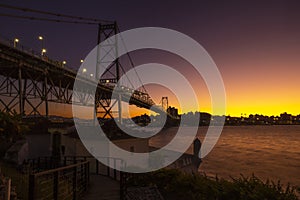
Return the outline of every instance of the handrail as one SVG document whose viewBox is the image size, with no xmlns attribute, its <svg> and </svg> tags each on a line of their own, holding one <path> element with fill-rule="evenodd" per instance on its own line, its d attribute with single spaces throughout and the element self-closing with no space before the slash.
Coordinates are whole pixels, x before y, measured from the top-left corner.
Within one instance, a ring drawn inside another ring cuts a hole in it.
<svg viewBox="0 0 300 200">
<path fill-rule="evenodd" d="M 119 176 L 121 172 L 116 169 L 117 163 L 117 161 L 121 162 L 120 164 L 125 167 L 126 166 L 126 162 L 121 158 L 107 157 L 102 157 L 84 156 L 64 156 L 62 160 L 64 163 L 64 165 L 66 165 L 68 160 L 69 161 L 75 163 L 78 161 L 82 161 L 82 160 L 86 161 L 89 159 L 94 159 L 95 168 L 95 172 L 94 173 L 98 175 L 103 175 L 108 176 L 116 180 L 119 180 L 117 179 L 121 177 L 120 176 L 118 177 L 117 175 L 119 171 Z M 114 165 L 114 167 L 113 169 L 101 163 L 98 159 L 106 159 L 108 164 L 109 163 L 112 161 Z M 102 167 L 102 168 L 106 169 L 106 174 L 101 173 L 101 165 Z M 93 161 L 89 161 L 90 163 Z M 90 166 L 92 166 L 91 163 Z M 67 159 L 70 158 L 69 160 Z M 112 169 L 112 174 L 111 172 Z"/>
<path fill-rule="evenodd" d="M 64 170 L 69 169 L 85 164 L 89 163 L 89 161 L 84 161 L 82 162 L 70 165 L 57 168 L 53 169 L 50 169 L 45 171 L 34 173 L 32 174 L 35 176 L 41 176 L 46 174 L 53 173 L 55 172 Z"/>
<path fill-rule="evenodd" d="M 63 196 L 68 196 L 68 198 L 75 200 L 84 195 L 84 192 L 87 191 L 90 178 L 89 165 L 89 161 L 85 161 L 75 164 L 71 165 L 48 170 L 41 172 L 29 174 L 29 188 L 28 199 L 32 200 L 44 198 L 48 198 L 56 200 L 60 199 Z M 43 190 L 40 189 L 43 188 Z"/>
<path fill-rule="evenodd" d="M 103 157 L 85 156 L 75 156 L 65 155 L 67 156 L 63 156 L 58 160 L 52 157 L 39 157 L 36 159 L 28 159 L 26 163 L 30 166 L 31 172 L 37 174 L 42 173 L 46 170 L 47 171 L 51 170 L 64 168 L 64 167 L 73 165 L 78 163 L 89 161 L 91 167 L 91 162 L 95 161 L 93 162 L 96 166 L 94 174 L 100 174 L 101 170 L 99 166 L 103 164 L 97 159 L 103 159 L 107 160 L 108 163 L 112 162 L 115 166 L 116 169 L 116 166 L 118 161 L 120 165 L 124 167 L 126 166 L 126 162 L 121 158 L 110 157 L 106 157 L 102 156 Z M 110 167 L 106 166 L 105 165 L 106 170 L 107 173 L 101 175 L 106 175 L 111 177 L 115 179 L 117 178 L 116 174 L 117 170 L 113 169 L 113 173 L 112 175 L 108 169 L 112 169 Z M 94 160 L 92 161 L 91 161 L 92 158 Z"/>
<path fill-rule="evenodd" d="M 60 167 L 39 172 L 38 170 L 42 170 L 42 168 L 38 168 L 44 165 L 43 161 L 47 162 L 47 166 L 54 167 L 58 165 L 51 165 L 51 162 L 55 163 L 55 159 L 50 157 L 42 157 L 35 159 L 28 160 L 30 164 L 38 169 L 34 174 L 34 172 L 30 174 L 30 188 L 29 192 L 30 196 L 30 199 L 34 199 L 35 195 L 35 189 L 37 182 L 34 180 L 38 180 L 39 178 L 48 177 L 48 174 L 53 174 L 50 177 L 54 178 L 53 182 L 57 182 L 60 172 L 64 172 L 71 171 L 79 166 L 82 166 L 88 164 L 88 168 L 83 171 L 89 170 L 88 171 L 89 174 L 102 175 L 109 177 L 119 182 L 120 192 L 121 199 L 124 199 L 126 192 L 127 186 L 126 188 L 128 173 L 127 173 L 113 169 L 103 164 L 94 157 L 92 156 L 70 156 L 66 155 L 68 156 L 63 156 L 59 162 L 62 167 Z M 126 167 L 126 162 L 122 158 L 106 157 L 99 157 L 97 158 L 108 159 L 114 160 L 112 162 L 116 165 L 117 162 L 121 162 L 122 166 Z M 53 191 L 57 192 L 57 189 L 53 190 Z M 72 179 L 73 183 L 75 181 Z"/>
</svg>

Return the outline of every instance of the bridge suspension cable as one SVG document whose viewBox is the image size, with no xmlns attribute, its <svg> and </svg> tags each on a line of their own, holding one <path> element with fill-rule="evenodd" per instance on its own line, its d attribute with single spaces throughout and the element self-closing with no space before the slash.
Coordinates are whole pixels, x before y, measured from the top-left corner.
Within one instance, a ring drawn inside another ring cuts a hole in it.
<svg viewBox="0 0 300 200">
<path fill-rule="evenodd" d="M 38 14 L 49 15 L 59 17 L 74 19 L 87 21 L 94 22 L 97 24 L 102 23 L 113 23 L 113 21 L 99 19 L 93 18 L 83 17 L 70 15 L 64 14 L 56 13 L 45 11 L 43 11 L 35 9 L 20 7 L 9 5 L 4 4 L 0 4 L 0 7 L 9 9 L 22 11 L 25 12 L 40 13 Z"/>
<path fill-rule="evenodd" d="M 63 23 L 78 24 L 91 25 L 95 25 L 100 24 L 95 22 L 81 21 L 67 20 L 53 19 L 49 18 L 35 17 L 31 16 L 17 15 L 8 14 L 4 13 L 0 13 L 0 16 L 4 17 L 8 17 L 22 19 L 32 20 L 41 21 L 56 22 L 61 23 L 59 22 Z"/>
<path fill-rule="evenodd" d="M 117 27 L 118 31 L 120 34 L 120 36 L 121 40 L 126 52 L 127 52 L 126 54 L 128 57 L 130 64 L 134 71 L 139 81 L 140 82 L 145 93 L 148 93 L 145 87 L 142 83 L 143 83 L 138 74 L 134 66 L 135 66 L 133 61 L 130 55 L 130 53 L 129 53 L 124 40 L 120 31 L 119 27 Z"/>
</svg>

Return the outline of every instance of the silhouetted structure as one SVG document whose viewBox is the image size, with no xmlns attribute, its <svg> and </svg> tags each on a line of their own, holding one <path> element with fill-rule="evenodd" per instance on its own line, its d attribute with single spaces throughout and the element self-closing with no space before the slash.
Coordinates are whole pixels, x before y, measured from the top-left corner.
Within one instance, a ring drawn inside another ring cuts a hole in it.
<svg viewBox="0 0 300 200">
<path fill-rule="evenodd" d="M 196 138 L 193 143 L 193 148 L 194 162 L 198 169 L 199 165 L 200 167 L 201 161 L 201 151 L 200 153 L 201 147 L 201 142 L 199 138 Z"/>
<path fill-rule="evenodd" d="M 179 118 L 178 111 L 178 109 L 174 107 L 169 106 L 167 110 L 167 113 L 176 118 Z"/>
</svg>

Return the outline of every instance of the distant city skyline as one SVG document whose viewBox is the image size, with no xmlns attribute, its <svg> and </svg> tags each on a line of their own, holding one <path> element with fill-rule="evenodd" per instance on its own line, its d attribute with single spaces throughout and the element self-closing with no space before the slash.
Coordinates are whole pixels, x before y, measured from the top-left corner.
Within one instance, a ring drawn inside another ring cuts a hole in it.
<svg viewBox="0 0 300 200">
<path fill-rule="evenodd" d="M 281 113 L 273 115 L 266 115 L 258 113 L 254 113 L 250 114 L 241 113 L 240 115 L 222 115 L 226 117 L 239 118 L 245 118 L 258 116 L 269 117 L 280 117 L 282 115 L 289 115 L 291 117 L 298 117 L 300 121 L 300 113 L 298 114 L 293 114 L 285 112 L 284 112 L 282 113 Z M 202 113 L 217 117 L 221 115 L 211 115 L 211 113 L 199 111 L 189 111 L 191 112 L 183 113 L 179 113 L 179 115 L 185 115 L 189 114 Z M 151 116 L 153 114 L 145 113 L 138 113 L 140 114 L 129 116 L 126 117 L 128 118 L 132 118 L 145 115 Z M 68 116 L 54 115 L 49 115 L 49 117 L 69 118 Z"/>
<path fill-rule="evenodd" d="M 300 39 L 300 24 L 299 1 L 234 1 L 217 3 L 206 1 L 192 1 L 188 3 L 182 1 L 170 2 L 153 1 L 149 2 L 132 1 L 128 2 L 101 2 L 97 1 L 64 3 L 60 2 L 31 0 L 24 2 L 13 2 L 5 0 L 1 3 L 24 7 L 74 15 L 117 21 L 122 31 L 137 27 L 154 26 L 169 28 L 179 31 L 190 36 L 200 43 L 209 53 L 216 63 L 223 77 L 227 96 L 227 111 L 225 115 L 238 116 L 242 113 L 248 114 L 257 113 L 270 116 L 286 112 L 296 115 L 300 112 L 300 81 L 298 77 L 300 73 L 299 63 Z M 42 48 L 37 36 L 42 36 L 47 56 L 60 61 L 66 60 L 67 65 L 75 69 L 79 66 L 81 61 L 96 44 L 97 34 L 97 26 L 88 26 L 70 25 L 59 23 L 49 23 L 30 20 L 23 20 L 1 17 L 0 22 L 2 29 L 1 34 L 11 39 L 18 38 L 19 43 L 37 49 Z M 204 82 L 186 61 L 168 53 L 162 52 L 144 51 L 146 52 L 134 52 L 133 57 L 136 65 L 151 62 L 157 62 L 170 65 L 187 77 L 196 90 L 202 112 L 211 112 L 210 97 Z M 161 87 L 152 85 L 146 87 L 157 104 L 162 96 L 168 96 L 171 105 L 179 108 L 179 113 L 195 111 L 195 108 L 187 106 L 189 110 L 181 110 L 177 100 L 171 92 Z M 60 114 L 71 115 L 71 108 L 67 105 L 51 105 L 52 114 Z M 132 115 L 145 113 L 145 110 L 130 107 Z M 7 9 L 1 8 L 1 13 L 15 13 L 25 15 L 29 13 L 11 11 Z M 184 102 L 189 103 L 188 98 Z"/>
</svg>

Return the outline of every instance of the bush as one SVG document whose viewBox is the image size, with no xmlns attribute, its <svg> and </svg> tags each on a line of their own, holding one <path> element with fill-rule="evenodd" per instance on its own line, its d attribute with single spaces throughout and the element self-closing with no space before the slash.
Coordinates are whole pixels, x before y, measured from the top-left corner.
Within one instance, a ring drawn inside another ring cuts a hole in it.
<svg viewBox="0 0 300 200">
<path fill-rule="evenodd" d="M 24 138 L 24 134 L 28 129 L 28 127 L 22 123 L 22 118 L 20 114 L 17 114 L 14 110 L 13 114 L 8 113 L 4 112 L 0 112 L 0 158 L 3 157 L 8 148 L 14 144 L 17 140 L 22 139 Z"/>
<path fill-rule="evenodd" d="M 204 175 L 186 174 L 174 169 L 165 169 L 142 175 L 136 175 L 129 179 L 129 185 L 134 186 L 151 186 L 156 185 L 166 200 L 207 200 L 236 200 L 240 199 L 247 200 L 260 200 L 264 199 L 277 200 L 297 200 L 296 192 L 296 188 L 289 185 L 285 188 L 279 181 L 276 183 L 269 181 L 264 182 L 255 176 L 247 177 L 242 176 L 237 179 L 233 179 L 230 181 L 218 178 L 212 179 Z"/>
</svg>

